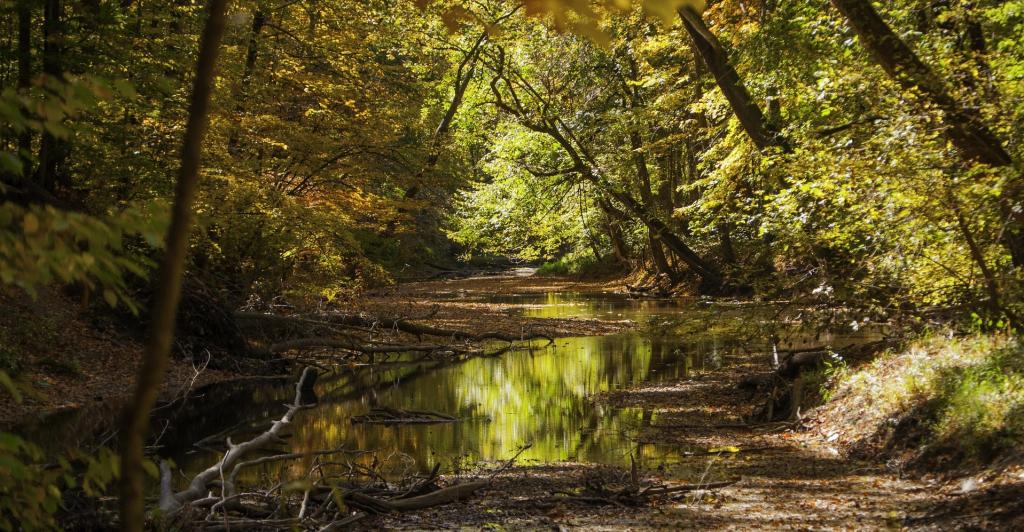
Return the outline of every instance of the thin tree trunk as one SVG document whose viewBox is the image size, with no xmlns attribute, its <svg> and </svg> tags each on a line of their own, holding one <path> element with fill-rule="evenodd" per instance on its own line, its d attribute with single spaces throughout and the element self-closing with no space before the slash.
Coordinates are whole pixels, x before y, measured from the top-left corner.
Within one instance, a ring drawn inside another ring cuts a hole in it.
<svg viewBox="0 0 1024 532">
<path fill-rule="evenodd" d="M 256 10 L 253 14 L 243 73 L 236 98 L 235 111 L 233 119 L 234 123 L 228 141 L 228 152 L 233 155 L 237 155 L 240 132 L 241 117 L 245 110 L 258 56 L 259 37 L 266 23 L 266 14 L 260 10 Z"/>
<path fill-rule="evenodd" d="M 17 50 L 18 66 L 18 89 L 23 94 L 29 90 L 31 83 L 31 35 L 32 3 L 28 0 L 22 0 L 17 3 L 18 25 L 18 46 Z M 18 141 L 19 157 L 22 163 L 22 179 L 32 174 L 31 167 L 31 153 L 32 133 L 27 127 L 23 132 L 19 134 Z"/>
<path fill-rule="evenodd" d="M 904 90 L 913 91 L 939 110 L 946 135 L 965 160 L 995 167 L 1013 167 L 1013 161 L 1000 140 L 986 125 L 977 113 L 962 106 L 950 93 L 943 79 L 927 66 L 893 31 L 880 16 L 869 0 L 831 0 L 832 4 L 842 13 L 862 44 L 872 57 Z M 1019 168 L 1014 168 L 1013 179 L 1004 190 L 999 203 L 1000 209 L 1008 224 L 1004 233 L 1004 244 L 1017 267 L 1024 267 L 1024 209 L 1021 209 L 1024 192 Z"/>
<path fill-rule="evenodd" d="M 42 69 L 44 74 L 52 80 L 63 80 L 62 63 L 62 10 L 61 0 L 45 0 L 44 4 L 43 27 L 43 35 L 44 39 Z M 66 156 L 66 144 L 48 132 L 43 132 L 39 153 L 39 166 L 36 173 L 36 181 L 40 187 L 49 192 L 54 192 L 59 179 L 58 173 Z"/>
<path fill-rule="evenodd" d="M 723 261 L 729 265 L 735 265 L 737 261 L 731 235 L 731 228 L 729 222 L 719 222 L 716 226 L 716 232 L 718 233 L 720 246 L 720 251 Z"/>
<path fill-rule="evenodd" d="M 210 0 L 209 13 L 200 42 L 196 72 L 183 144 L 171 221 L 167 235 L 165 256 L 157 277 L 156 289 L 152 305 L 148 338 L 137 380 L 133 399 L 125 408 L 120 430 L 121 448 L 120 511 L 122 530 L 135 532 L 142 530 L 144 523 L 144 502 L 143 495 L 144 473 L 142 468 L 144 441 L 148 428 L 150 411 L 156 400 L 168 363 L 173 337 L 174 326 L 192 221 L 192 206 L 197 188 L 203 139 L 207 127 L 210 96 L 212 91 L 215 67 L 225 23 L 226 0 Z"/>
<path fill-rule="evenodd" d="M 642 151 L 642 139 L 639 132 L 634 131 L 629 134 L 629 139 L 633 160 L 636 167 L 638 182 L 638 187 L 644 209 L 651 212 L 656 212 L 656 202 L 653 194 L 650 174 L 647 164 L 646 157 Z M 666 257 L 660 236 L 658 232 L 648 227 L 648 238 L 652 260 L 658 272 L 667 275 L 672 282 L 676 282 L 678 276 Z"/>
<path fill-rule="evenodd" d="M 788 151 L 788 145 L 785 138 L 767 121 L 759 105 L 753 100 L 735 69 L 730 62 L 722 44 L 709 29 L 699 14 L 686 6 L 678 10 L 683 24 L 691 38 L 694 49 L 712 74 L 730 105 L 735 115 L 753 143 L 759 148 L 780 147 Z"/>
<path fill-rule="evenodd" d="M 621 226 L 628 218 L 626 215 L 611 205 L 607 199 L 598 194 L 597 202 L 599 206 L 604 214 L 604 222 L 605 228 L 611 242 L 613 253 L 617 260 L 624 265 L 629 265 L 630 257 L 630 251 L 628 246 L 625 241 Z"/>
</svg>

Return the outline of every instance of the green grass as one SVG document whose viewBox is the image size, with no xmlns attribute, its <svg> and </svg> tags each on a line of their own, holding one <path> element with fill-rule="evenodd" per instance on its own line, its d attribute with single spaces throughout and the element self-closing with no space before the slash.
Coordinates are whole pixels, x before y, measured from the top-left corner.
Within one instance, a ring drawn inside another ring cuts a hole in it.
<svg viewBox="0 0 1024 532">
<path fill-rule="evenodd" d="M 542 264 L 535 273 L 542 276 L 547 275 L 606 275 L 621 269 L 621 267 L 608 260 L 599 261 L 589 254 L 576 254 L 560 258 L 555 261 L 549 261 Z"/>
<path fill-rule="evenodd" d="M 565 275 L 571 273 L 571 264 L 565 259 L 558 259 L 560 260 L 545 262 L 539 267 L 536 272 L 537 275 Z"/>
<path fill-rule="evenodd" d="M 963 338 L 930 337 L 915 342 L 901 352 L 884 354 L 869 365 L 856 371 L 844 371 L 838 376 L 834 399 L 849 405 L 865 405 L 865 415 L 860 422 L 880 427 L 886 425 L 897 426 L 908 421 L 924 429 L 923 453 L 953 453 L 965 458 L 986 461 L 1008 451 L 1024 448 L 1024 349 L 1019 338 L 1006 335 L 977 335 Z"/>
</svg>

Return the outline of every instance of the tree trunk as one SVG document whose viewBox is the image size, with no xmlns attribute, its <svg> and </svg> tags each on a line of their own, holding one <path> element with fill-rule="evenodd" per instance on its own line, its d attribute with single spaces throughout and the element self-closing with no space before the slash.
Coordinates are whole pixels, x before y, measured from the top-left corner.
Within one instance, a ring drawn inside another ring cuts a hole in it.
<svg viewBox="0 0 1024 532">
<path fill-rule="evenodd" d="M 678 10 L 683 24 L 691 38 L 696 54 L 701 57 L 728 101 L 735 115 L 754 144 L 759 148 L 780 147 L 788 152 L 789 148 L 785 138 L 769 124 L 758 104 L 754 102 L 735 69 L 729 61 L 726 51 L 717 38 L 708 28 L 699 14 L 686 6 Z"/>
<path fill-rule="evenodd" d="M 731 235 L 731 228 L 729 222 L 719 222 L 716 226 L 716 231 L 719 237 L 720 251 L 723 261 L 729 265 L 735 265 L 737 261 Z"/>
<path fill-rule="evenodd" d="M 22 0 L 17 3 L 18 26 L 18 46 L 17 50 L 18 66 L 18 89 L 23 95 L 29 90 L 31 83 L 31 35 L 32 3 L 28 0 Z M 19 157 L 22 163 L 22 173 L 19 179 L 24 179 L 31 174 L 31 155 L 32 133 L 27 127 L 18 137 L 18 143 Z"/>
<path fill-rule="evenodd" d="M 951 95 L 943 79 L 928 67 L 888 26 L 868 0 L 831 0 L 832 4 L 842 13 L 862 44 L 876 62 L 905 90 L 917 93 L 941 112 L 941 120 L 946 135 L 965 160 L 995 167 L 1012 167 L 1014 162 L 998 137 L 988 129 L 979 115 L 963 106 Z M 1000 197 L 1000 209 L 1007 222 L 1004 238 L 1004 244 L 1017 267 L 1024 267 L 1024 210 L 1020 209 L 1024 192 L 1019 169 L 1014 169 L 1014 176 Z"/>
<path fill-rule="evenodd" d="M 195 78 L 183 144 L 170 226 L 167 234 L 165 256 L 158 275 L 150 317 L 149 333 L 132 400 L 126 405 L 120 429 L 121 450 L 120 511 L 122 531 L 142 531 L 144 523 L 144 474 L 142 466 L 144 442 L 148 429 L 150 411 L 156 400 L 168 363 L 173 337 L 175 319 L 192 221 L 192 208 L 198 181 L 203 139 L 207 127 L 210 96 L 212 91 L 215 66 L 225 25 L 226 0 L 210 0 L 208 18 L 201 38 Z"/>
<path fill-rule="evenodd" d="M 62 10 L 61 0 L 45 0 L 44 7 L 43 33 L 44 39 L 42 69 L 49 79 L 63 81 L 62 62 L 62 42 L 63 38 L 62 25 Z M 39 166 L 36 173 L 36 181 L 40 187 L 49 192 L 54 192 L 59 181 L 63 181 L 58 175 L 62 170 L 62 166 L 66 156 L 67 147 L 65 143 L 48 132 L 43 132 L 39 155 Z"/>
<path fill-rule="evenodd" d="M 243 73 L 236 98 L 235 110 L 232 130 L 228 140 L 228 152 L 233 155 L 237 155 L 240 131 L 241 116 L 245 111 L 245 107 L 254 74 L 258 53 L 259 38 L 266 21 L 266 14 L 260 10 L 256 10 L 253 15 Z"/>
<path fill-rule="evenodd" d="M 718 293 L 724 289 L 724 279 L 716 266 L 704 260 L 676 235 L 672 232 L 668 226 L 654 214 L 647 211 L 642 204 L 627 193 L 613 190 L 607 185 L 602 186 L 611 197 L 623 204 L 632 215 L 647 226 L 665 245 L 697 275 L 702 279 L 702 290 L 708 293 Z M 587 176 L 588 179 L 597 179 L 592 176 Z"/>
<path fill-rule="evenodd" d="M 599 195 L 597 199 L 598 204 L 604 214 L 604 222 L 605 228 L 611 242 L 613 253 L 617 261 L 628 267 L 630 258 L 630 251 L 623 234 L 622 229 L 620 224 L 625 222 L 628 218 L 626 215 L 611 205 L 609 201 Z"/>
<path fill-rule="evenodd" d="M 629 139 L 633 160 L 636 167 L 638 182 L 638 187 L 641 197 L 641 201 L 645 210 L 654 213 L 657 207 L 652 188 L 650 173 L 647 166 L 646 157 L 642 151 L 642 139 L 639 133 L 635 131 L 630 133 Z M 658 272 L 667 275 L 672 282 L 677 282 L 678 275 L 672 267 L 665 254 L 659 233 L 648 227 L 648 239 L 652 260 Z"/>
</svg>

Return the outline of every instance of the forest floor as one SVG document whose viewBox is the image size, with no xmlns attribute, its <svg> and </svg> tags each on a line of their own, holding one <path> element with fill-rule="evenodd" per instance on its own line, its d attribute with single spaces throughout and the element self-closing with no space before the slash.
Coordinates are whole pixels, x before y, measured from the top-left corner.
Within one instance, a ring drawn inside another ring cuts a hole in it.
<svg viewBox="0 0 1024 532">
<path fill-rule="evenodd" d="M 844 442 L 833 432 L 812 429 L 829 423 L 814 419 L 813 411 L 801 424 L 743 425 L 758 405 L 737 384 L 747 376 L 767 376 L 769 369 L 754 353 L 727 357 L 719 368 L 676 383 L 637 386 L 592 398 L 610 407 L 640 407 L 654 411 L 655 423 L 637 433 L 637 443 L 676 446 L 680 462 L 662 471 L 638 471 L 642 483 L 701 484 L 738 479 L 735 484 L 719 489 L 688 491 L 675 498 L 655 498 L 636 506 L 610 502 L 595 504 L 557 498 L 556 493 L 577 493 L 589 481 L 620 488 L 631 483 L 632 473 L 626 469 L 580 463 L 518 464 L 497 474 L 491 487 L 466 501 L 406 514 L 376 516 L 360 521 L 360 526 L 388 529 L 577 529 L 594 530 L 682 529 L 777 530 L 985 529 L 1011 527 L 1024 523 L 1022 469 L 1001 469 L 985 484 L 980 477 L 910 474 L 880 455 L 876 460 L 854 459 L 845 452 Z M 629 328 L 629 323 L 588 320 L 548 323 L 516 317 L 516 312 L 459 302 L 459 296 L 552 291 L 607 291 L 616 287 L 615 283 L 583 282 L 549 278 L 499 276 L 403 285 L 372 301 L 368 306 L 380 309 L 407 304 L 410 316 L 439 305 L 435 319 L 447 326 L 477 330 L 484 325 L 508 330 L 552 327 L 573 334 L 605 334 Z M 464 479 L 446 478 L 447 482 L 456 483 Z"/>
<path fill-rule="evenodd" d="M 141 343 L 123 332 L 124 327 L 108 317 L 101 316 L 57 290 L 45 289 L 34 300 L 20 291 L 0 291 L 0 361 L 4 362 L 6 371 L 13 376 L 23 396 L 22 402 L 0 400 L 0 428 L 36 422 L 51 414 L 87 409 L 95 413 L 89 419 L 116 419 L 116 412 L 131 393 L 142 351 Z M 191 362 L 174 357 L 168 369 L 160 401 L 171 401 L 187 392 L 209 384 L 237 378 L 235 373 L 205 368 L 206 360 Z"/>
</svg>

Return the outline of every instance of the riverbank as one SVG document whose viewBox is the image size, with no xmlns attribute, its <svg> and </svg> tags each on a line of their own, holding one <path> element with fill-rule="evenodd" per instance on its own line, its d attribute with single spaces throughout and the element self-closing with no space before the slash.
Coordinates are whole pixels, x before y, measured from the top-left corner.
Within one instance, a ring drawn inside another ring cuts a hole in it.
<svg viewBox="0 0 1024 532">
<path fill-rule="evenodd" d="M 536 300 L 520 301 L 508 296 L 539 295 L 550 293 L 566 293 L 591 294 L 624 292 L 625 280 L 614 278 L 591 280 L 565 276 L 533 276 L 531 269 L 503 274 L 401 284 L 371 292 L 368 297 L 357 304 L 358 309 L 370 315 L 382 317 L 408 317 L 433 326 L 465 331 L 494 331 L 512 335 L 539 333 L 554 337 L 606 335 L 627 330 L 634 325 L 628 320 L 614 318 L 590 319 L 575 317 L 538 317 L 524 316 L 524 310 L 541 306 Z"/>
<path fill-rule="evenodd" d="M 412 530 L 449 528 L 566 529 L 930 529 L 1007 527 L 1021 520 L 1024 477 L 1019 454 L 953 464 L 930 461 L 911 468 L 899 453 L 922 447 L 921 433 L 897 432 L 887 445 L 865 445 L 881 428 L 898 426 L 916 405 L 864 382 L 892 383 L 925 367 L 945 375 L 960 360 L 985 360 L 984 356 L 945 356 L 946 366 L 920 364 L 938 358 L 926 353 L 954 345 L 949 339 L 931 338 L 931 343 L 897 349 L 871 362 L 818 377 L 808 396 L 831 379 L 838 388 L 827 404 L 800 415 L 803 419 L 769 423 L 754 419 L 765 399 L 741 383 L 770 381 L 773 372 L 756 313 L 736 305 L 678 305 L 673 301 L 629 300 L 621 292 L 621 282 L 499 275 L 485 277 L 404 284 L 368 296 L 358 308 L 366 314 L 467 331 L 538 332 L 561 338 L 559 354 L 524 353 L 515 365 L 506 354 L 486 365 L 453 366 L 440 361 L 392 377 L 382 365 L 367 389 L 338 387 L 336 391 L 403 408 L 401 383 L 434 378 L 422 390 L 444 389 L 446 413 L 469 403 L 457 433 L 463 439 L 477 430 L 510 435 L 490 460 L 460 463 L 461 457 L 436 456 L 427 432 L 399 428 L 368 440 L 359 432 L 360 449 L 412 456 L 381 445 L 399 439 L 416 439 L 417 462 L 441 464 L 441 486 L 485 478 L 493 481 L 467 500 L 413 512 L 369 516 L 358 521 L 361 527 Z M 98 404 L 114 406 L 129 388 L 140 345 L 83 314 L 63 296 L 47 294 L 31 309 L 16 300 L 3 301 L 22 318 L 1 323 L 7 332 L 32 322 L 33 334 L 21 334 L 19 347 L 59 361 L 27 370 L 22 378 L 51 380 L 49 402 L 35 398 L 21 415 L 33 417 L 49 410 L 81 408 L 95 392 Z M 238 374 L 207 369 L 176 359 L 164 397 L 172 397 L 208 384 L 238 379 Z M 532 427 L 524 417 L 545 420 L 548 435 L 558 426 L 558 441 L 544 443 L 544 458 L 528 453 L 509 468 L 500 459 L 510 459 L 517 445 L 528 443 L 523 428 Z M 350 417 L 368 408 L 358 400 L 343 406 L 328 384 L 329 410 L 319 425 L 348 425 Z M 549 395 L 558 386 L 596 382 L 602 383 L 583 406 Z M 669 496 L 616 500 L 608 494 L 656 486 L 685 489 Z M 265 424 L 265 412 L 281 403 L 276 391 L 253 393 L 267 402 L 252 405 L 255 426 Z M 599 430 L 615 430 L 627 447 L 609 447 L 584 457 L 580 450 L 608 439 Z M 566 409 L 594 411 L 594 425 L 570 426 Z M 543 393 L 553 407 L 526 413 L 526 393 Z M 585 342 L 590 336 L 631 333 L 633 343 Z M 610 349 L 619 354 L 599 371 L 587 364 Z M 657 360 L 659 371 L 681 365 L 674 377 L 649 379 Z M 329 437 L 322 442 L 307 432 L 304 446 L 328 449 Z M 604 429 L 598 420 L 612 412 L 629 412 Z M 579 352 L 561 366 L 546 366 L 548 358 Z M 49 374 L 70 363 L 76 369 L 62 376 Z M 469 388 L 474 393 L 472 402 L 454 397 Z M 661 335 L 683 325 L 683 337 Z M 1006 346 L 982 337 L 986 349 Z M 884 409 L 871 401 L 888 396 Z M 31 319 L 45 308 L 45 321 Z M 736 336 L 733 327 L 743 328 L 748 334 Z M 497 411 L 508 419 L 489 418 Z M 482 395 L 493 387 L 497 396 Z"/>
<path fill-rule="evenodd" d="M 621 487 L 631 475 L 630 470 L 571 461 L 536 465 L 522 464 L 499 473 L 490 489 L 469 500 L 422 512 L 374 517 L 362 522 L 367 526 L 401 529 L 476 527 L 616 529 L 834 529 L 986 529 L 1019 526 L 1024 512 L 1020 496 L 1024 491 L 1024 475 L 1019 454 L 1004 455 L 996 461 L 930 463 L 911 469 L 891 452 L 863 444 L 871 433 L 912 415 L 913 402 L 891 403 L 887 411 L 866 413 L 872 399 L 865 392 L 841 394 L 793 422 L 759 423 L 749 421 L 764 404 L 739 384 L 772 377 L 768 353 L 756 349 L 726 354 L 717 368 L 699 372 L 677 382 L 639 385 L 594 396 L 592 401 L 607 408 L 642 408 L 649 423 L 635 431 L 638 455 L 646 448 L 675 448 L 680 452 L 671 465 L 638 471 L 646 484 L 669 483 L 709 484 L 730 479 L 739 481 L 727 487 L 689 493 L 684 497 L 629 508 L 610 502 L 571 502 L 555 494 L 578 493 L 591 479 L 602 476 Z M 407 287 L 408 292 L 429 303 L 432 293 L 487 292 L 489 283 L 507 292 L 516 292 L 516 279 L 504 279 L 499 282 L 484 280 Z M 924 445 L 920 435 L 896 435 L 903 447 Z M 897 382 L 901 375 L 892 372 L 875 374 L 875 378 Z M 542 282 L 534 290 L 557 289 Z M 847 368 L 848 375 L 856 375 L 858 368 Z M 898 359 L 901 350 L 887 356 Z"/>
<path fill-rule="evenodd" d="M 0 427 L 36 422 L 50 415 L 87 409 L 107 414 L 114 420 L 122 403 L 130 397 L 143 347 L 140 341 L 125 332 L 122 325 L 102 316 L 55 290 L 40 290 L 35 301 L 19 291 L 7 290 L 0 293 L 0 352 L 4 371 L 11 375 L 23 397 L 22 402 L 0 401 Z M 160 396 L 162 402 L 172 401 L 195 389 L 237 378 L 239 373 L 209 368 L 205 353 L 193 360 L 172 358 Z"/>
</svg>

